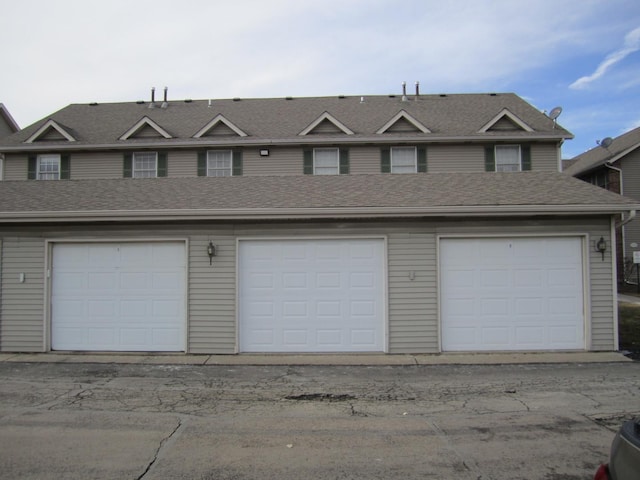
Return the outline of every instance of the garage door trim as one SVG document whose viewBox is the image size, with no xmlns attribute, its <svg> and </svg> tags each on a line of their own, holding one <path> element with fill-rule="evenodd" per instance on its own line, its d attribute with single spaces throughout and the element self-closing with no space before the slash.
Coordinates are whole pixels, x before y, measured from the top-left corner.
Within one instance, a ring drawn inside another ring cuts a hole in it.
<svg viewBox="0 0 640 480">
<path fill-rule="evenodd" d="M 107 244 L 130 243 L 181 243 L 184 245 L 185 259 L 185 271 L 183 295 L 184 295 L 183 326 L 183 337 L 182 352 L 187 354 L 189 341 L 189 303 L 188 298 L 190 245 L 188 237 L 136 237 L 132 238 L 128 237 L 114 238 L 83 238 L 51 238 L 45 239 L 45 270 L 44 274 L 45 282 L 44 314 L 43 323 L 44 326 L 43 345 L 45 351 L 52 351 L 52 304 L 53 278 L 52 274 L 53 260 L 53 249 L 56 244 Z"/>
<path fill-rule="evenodd" d="M 591 303 L 590 294 L 590 282 L 589 273 L 591 269 L 588 246 L 589 246 L 589 234 L 582 232 L 538 233 L 515 232 L 507 235 L 503 233 L 445 233 L 436 235 L 436 258 L 438 299 L 437 304 L 438 328 L 438 350 L 443 353 L 443 319 L 442 310 L 444 298 L 443 293 L 441 260 L 442 261 L 441 240 L 454 239 L 502 239 L 512 238 L 516 239 L 523 238 L 576 238 L 580 240 L 582 265 L 582 300 L 583 322 L 583 348 L 579 351 L 588 351 L 591 344 L 591 312 L 589 307 Z"/>
<path fill-rule="evenodd" d="M 240 342 L 240 276 L 240 246 L 241 242 L 254 241 L 303 241 L 308 240 L 312 241 L 333 240 L 380 240 L 383 242 L 382 249 L 382 296 L 381 300 L 382 304 L 382 338 L 383 353 L 389 353 L 389 316 L 388 285 L 389 281 L 388 276 L 388 235 L 355 235 L 311 235 L 289 236 L 240 236 L 236 237 L 236 262 L 235 266 L 236 274 L 236 282 L 235 286 L 236 296 L 235 308 L 236 312 L 235 327 L 235 353 L 241 353 Z"/>
</svg>

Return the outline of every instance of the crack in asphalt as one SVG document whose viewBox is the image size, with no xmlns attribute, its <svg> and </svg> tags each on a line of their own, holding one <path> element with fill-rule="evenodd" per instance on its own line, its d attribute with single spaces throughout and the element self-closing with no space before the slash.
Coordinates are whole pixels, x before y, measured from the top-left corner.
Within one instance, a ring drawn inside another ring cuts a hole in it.
<svg viewBox="0 0 640 480">
<path fill-rule="evenodd" d="M 178 432 L 178 431 L 182 429 L 185 422 L 183 422 L 182 418 L 178 417 L 178 424 L 169 435 L 164 438 L 160 441 L 159 445 L 155 452 L 153 457 L 146 467 L 144 471 L 141 475 L 136 478 L 136 480 L 142 480 L 149 472 L 160 456 L 162 451 Z"/>
</svg>

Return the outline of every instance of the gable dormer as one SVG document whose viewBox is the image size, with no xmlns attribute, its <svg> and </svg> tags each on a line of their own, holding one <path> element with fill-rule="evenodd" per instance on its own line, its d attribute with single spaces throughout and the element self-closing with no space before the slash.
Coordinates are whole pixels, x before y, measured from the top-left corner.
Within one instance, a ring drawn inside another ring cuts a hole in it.
<svg viewBox="0 0 640 480">
<path fill-rule="evenodd" d="M 194 135 L 193 138 L 198 138 L 214 136 L 237 136 L 244 137 L 249 135 L 223 116 L 222 114 L 219 114 L 209 122 Z"/>
<path fill-rule="evenodd" d="M 419 121 L 402 109 L 375 133 L 377 134 L 392 133 L 431 133 L 431 131 Z"/>
<path fill-rule="evenodd" d="M 354 132 L 328 112 L 325 112 L 321 115 L 303 130 L 298 134 L 302 136 L 312 134 L 342 134 L 353 135 Z"/>
<path fill-rule="evenodd" d="M 533 132 L 534 130 L 525 122 L 517 116 L 505 108 L 482 127 L 478 133 L 514 131 L 520 131 Z"/>
<path fill-rule="evenodd" d="M 50 119 L 25 141 L 25 143 L 29 143 L 51 141 L 64 141 L 73 142 L 77 140 L 67 129 L 58 123 L 51 119 Z"/>
<path fill-rule="evenodd" d="M 153 138 L 161 138 L 168 139 L 172 137 L 167 131 L 149 117 L 145 116 L 124 133 L 118 140 L 126 140 L 140 138 L 148 139 Z"/>
</svg>

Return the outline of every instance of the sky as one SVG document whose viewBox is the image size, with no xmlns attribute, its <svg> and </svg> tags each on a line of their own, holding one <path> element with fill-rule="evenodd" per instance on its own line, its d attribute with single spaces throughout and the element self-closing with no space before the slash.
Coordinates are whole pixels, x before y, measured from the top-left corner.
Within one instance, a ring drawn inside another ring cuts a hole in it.
<svg viewBox="0 0 640 480">
<path fill-rule="evenodd" d="M 600 139 L 617 136 L 640 125 L 640 0 L 283 0 L 106 0 L 0 0 L 0 101 L 23 128 L 72 103 L 127 102 L 150 98 L 151 87 L 156 87 L 156 99 L 167 85 L 169 99 L 250 98 L 298 96 L 383 95 L 400 92 L 404 80 L 411 92 L 417 80 L 422 94 L 514 92 L 542 111 L 563 107 L 558 122 L 576 136 L 563 145 L 563 158 L 571 158 L 596 146 Z"/>
</svg>

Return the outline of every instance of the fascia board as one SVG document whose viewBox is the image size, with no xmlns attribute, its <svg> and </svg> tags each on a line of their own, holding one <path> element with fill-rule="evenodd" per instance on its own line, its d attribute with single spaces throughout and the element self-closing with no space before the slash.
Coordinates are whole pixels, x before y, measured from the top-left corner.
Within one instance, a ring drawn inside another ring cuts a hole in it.
<svg viewBox="0 0 640 480">
<path fill-rule="evenodd" d="M 297 135 L 303 136 L 307 135 L 316 128 L 319 124 L 325 120 L 327 120 L 339 129 L 345 134 L 350 135 L 354 135 L 354 132 L 332 115 L 326 111 L 321 115 L 308 126 Z"/>
<path fill-rule="evenodd" d="M 37 140 L 40 136 L 50 128 L 53 128 L 70 142 L 76 142 L 77 140 L 62 127 L 58 123 L 51 119 L 49 119 L 34 133 L 23 142 L 27 144 L 31 144 Z M 51 146 L 48 147 L 51 148 Z"/>
<path fill-rule="evenodd" d="M 524 130 L 528 132 L 533 132 L 534 130 L 525 122 L 517 116 L 505 108 L 482 127 L 479 131 L 481 133 L 485 133 L 498 122 L 498 121 L 504 117 L 508 118 L 515 123 Z"/>
<path fill-rule="evenodd" d="M 141 119 L 123 134 L 118 140 L 127 140 L 137 133 L 144 125 L 147 125 L 154 129 L 155 131 L 166 139 L 172 138 L 172 136 L 163 128 L 157 123 L 150 118 L 146 116 Z"/>
<path fill-rule="evenodd" d="M 216 125 L 219 123 L 221 123 L 225 125 L 233 131 L 240 137 L 244 137 L 248 136 L 246 133 L 230 121 L 225 118 L 222 114 L 219 114 L 215 117 L 203 127 L 195 134 L 194 133 L 193 138 L 200 138 L 203 136 Z"/>
<path fill-rule="evenodd" d="M 0 146 L 0 152 L 45 151 L 55 148 L 57 150 L 96 150 L 130 150 L 133 145 L 140 148 L 177 148 L 181 149 L 200 148 L 218 145 L 225 146 L 254 146 L 258 147 L 275 146 L 290 146 L 327 143 L 336 144 L 336 137 L 318 138 L 299 137 L 293 138 L 280 139 L 258 138 L 244 138 L 240 141 L 233 139 L 210 141 L 159 141 L 128 143 L 83 144 L 67 145 L 41 145 L 29 144 L 28 149 L 25 145 L 7 146 Z M 417 136 L 397 136 L 387 134 L 383 137 L 360 136 L 356 137 L 349 136 L 341 137 L 339 143 L 344 144 L 386 144 L 393 143 L 399 145 L 403 144 L 430 143 L 449 143 L 476 142 L 480 143 L 509 142 L 556 141 L 573 138 L 573 135 L 547 135 L 543 134 L 522 136 L 489 136 L 483 135 L 457 136 L 435 135 L 431 134 L 427 137 Z"/>
<path fill-rule="evenodd" d="M 410 123 L 419 130 L 424 133 L 432 133 L 429 129 L 416 119 L 404 110 L 401 110 L 378 130 L 375 134 L 383 134 L 400 119 L 404 119 Z"/>
<path fill-rule="evenodd" d="M 86 222 L 119 221 L 123 222 L 144 221 L 209 220 L 262 220 L 285 219 L 361 218 L 434 217 L 487 217 L 524 215 L 529 216 L 588 215 L 599 214 L 603 215 L 618 214 L 634 210 L 640 210 L 640 204 L 628 205 L 556 205 L 506 206 L 488 207 L 484 206 L 442 207 L 380 207 L 324 208 L 238 209 L 219 210 L 213 209 L 178 210 L 87 211 L 0 212 L 0 222 L 10 223 L 57 222 Z"/>
</svg>

